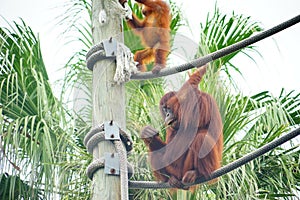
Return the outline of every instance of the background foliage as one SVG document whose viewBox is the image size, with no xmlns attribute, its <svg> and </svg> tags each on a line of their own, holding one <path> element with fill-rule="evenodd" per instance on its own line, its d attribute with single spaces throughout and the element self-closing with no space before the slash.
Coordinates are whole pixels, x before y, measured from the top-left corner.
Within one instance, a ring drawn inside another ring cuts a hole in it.
<svg viewBox="0 0 300 200">
<path fill-rule="evenodd" d="M 0 199 L 90 199 L 90 183 L 85 174 L 86 167 L 91 160 L 82 143 L 82 139 L 91 126 L 91 95 L 90 91 L 91 73 L 85 66 L 85 54 L 92 44 L 91 27 L 91 2 L 83 0 L 69 0 L 65 14 L 57 19 L 57 25 L 63 25 L 68 27 L 63 34 L 71 34 L 75 36 L 65 43 L 80 42 L 82 48 L 69 59 L 65 66 L 66 74 L 65 79 L 59 82 L 63 88 L 60 97 L 54 96 L 43 60 L 39 39 L 24 21 L 8 23 L 8 27 L 0 27 L 0 161 Z M 271 141 L 299 125 L 300 121 L 299 109 L 300 103 L 299 93 L 282 90 L 278 96 L 272 96 L 267 90 L 252 96 L 246 96 L 236 89 L 234 79 L 231 75 L 232 71 L 239 72 L 239 66 L 234 66 L 230 60 L 238 54 L 245 54 L 251 60 L 251 55 L 259 53 L 259 49 L 250 46 L 242 50 L 222 58 L 210 64 L 210 69 L 200 86 L 201 90 L 211 93 L 218 102 L 224 126 L 224 151 L 223 164 L 225 165 Z M 202 184 L 194 194 L 186 193 L 189 199 L 291 199 L 296 197 L 300 190 L 300 173 L 299 144 L 290 143 L 276 149 L 240 168 L 222 177 L 217 184 L 211 185 Z M 126 107 L 127 127 L 134 141 L 134 151 L 129 159 L 135 166 L 135 174 L 132 180 L 154 180 L 147 162 L 146 149 L 139 137 L 139 132 L 143 126 L 150 124 L 164 133 L 163 125 L 159 115 L 158 103 L 169 85 L 168 80 L 158 79 L 145 81 L 132 81 L 126 84 Z M 215 10 L 207 15 L 207 20 L 200 24 L 199 49 L 196 57 L 202 56 L 249 37 L 262 28 L 249 17 L 235 14 L 229 15 L 221 14 L 216 5 Z M 130 190 L 133 199 L 180 199 L 180 193 L 170 194 L 169 190 Z M 182 17 L 180 9 L 174 2 L 170 2 L 172 10 L 172 34 L 174 38 L 179 27 L 187 24 Z M 141 46 L 136 37 L 130 31 L 126 31 L 125 42 L 132 50 L 137 50 Z M 134 12 L 141 16 L 140 7 L 131 4 Z M 81 94 L 74 98 L 70 98 L 72 93 Z"/>
</svg>

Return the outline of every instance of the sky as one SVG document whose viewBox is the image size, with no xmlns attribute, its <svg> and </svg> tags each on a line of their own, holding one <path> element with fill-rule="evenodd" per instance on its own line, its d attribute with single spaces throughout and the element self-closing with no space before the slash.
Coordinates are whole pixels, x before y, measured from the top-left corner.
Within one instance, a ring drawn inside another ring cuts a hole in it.
<svg viewBox="0 0 300 200">
<path fill-rule="evenodd" d="M 235 79 L 244 94 L 254 94 L 261 91 L 267 90 L 272 92 L 275 96 L 279 94 L 282 87 L 288 91 L 293 90 L 300 91 L 299 77 L 300 71 L 300 67 L 298 62 L 300 39 L 300 23 L 271 37 L 255 44 L 262 57 L 253 54 L 256 64 L 244 56 L 235 57 L 234 64 L 240 67 L 244 77 L 236 75 Z M 74 49 L 71 45 L 65 45 L 66 41 L 61 35 L 63 27 L 55 25 L 55 18 L 65 12 L 65 8 L 63 6 L 66 1 L 60 0 L 28 0 L 24 1 L 16 0 L 0 0 L 0 15 L 10 22 L 21 18 L 40 36 L 43 56 L 49 75 L 51 82 L 63 77 L 63 73 L 59 69 L 66 63 L 67 59 L 71 56 Z M 253 21 L 259 22 L 262 27 L 266 29 L 270 28 L 300 14 L 300 0 L 276 0 L 272 1 L 262 0 L 242 1 L 244 0 L 218 0 L 217 4 L 222 13 L 232 14 L 233 10 L 236 14 L 242 14 L 246 16 L 250 16 Z M 180 29 L 180 34 L 184 35 L 193 41 L 197 42 L 199 33 L 199 23 L 205 21 L 207 12 L 213 12 L 216 1 L 192 0 L 173 0 L 179 5 L 184 16 L 189 21 L 190 29 L 186 28 Z M 7 22 L 0 18 L 0 26 L 7 26 Z"/>
</svg>

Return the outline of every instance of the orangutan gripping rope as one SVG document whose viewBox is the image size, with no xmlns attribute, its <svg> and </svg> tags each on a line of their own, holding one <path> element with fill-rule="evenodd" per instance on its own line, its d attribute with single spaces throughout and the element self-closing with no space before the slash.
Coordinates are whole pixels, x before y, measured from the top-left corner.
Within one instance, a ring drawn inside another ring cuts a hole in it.
<svg viewBox="0 0 300 200">
<path fill-rule="evenodd" d="M 159 180 L 165 182 L 169 182 L 171 186 L 179 188 L 184 188 L 184 184 L 194 183 L 197 178 L 202 176 L 206 177 L 221 166 L 223 143 L 222 122 L 218 107 L 214 99 L 209 94 L 202 92 L 198 89 L 198 85 L 202 77 L 207 69 L 203 67 L 192 74 L 189 79 L 181 88 L 178 92 L 173 91 L 168 93 L 163 96 L 160 102 L 160 109 L 166 125 L 166 139 L 165 143 L 158 135 L 158 131 L 150 126 L 144 127 L 141 133 L 141 137 L 149 149 L 150 162 L 154 172 L 154 176 Z"/>
</svg>

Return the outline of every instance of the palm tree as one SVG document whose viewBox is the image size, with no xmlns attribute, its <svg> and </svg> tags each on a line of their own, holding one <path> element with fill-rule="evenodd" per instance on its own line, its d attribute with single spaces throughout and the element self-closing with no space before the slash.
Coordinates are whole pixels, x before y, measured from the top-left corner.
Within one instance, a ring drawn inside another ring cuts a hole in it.
<svg viewBox="0 0 300 200">
<path fill-rule="evenodd" d="M 72 0 L 68 11 L 58 23 L 70 23 L 70 29 L 78 33 L 78 39 L 82 44 L 82 49 L 71 57 L 65 68 L 67 72 L 60 98 L 55 97 L 48 81 L 47 71 L 43 62 L 39 39 L 24 22 L 18 23 L 14 22 L 9 28 L 0 27 L 0 152 L 1 158 L 0 199 L 89 199 L 90 183 L 85 174 L 86 167 L 91 160 L 82 143 L 82 139 L 90 127 L 91 104 L 89 87 L 91 82 L 91 73 L 85 68 L 85 54 L 92 44 L 91 31 L 91 1 L 79 0 Z M 258 51 L 252 46 L 223 58 L 211 64 L 211 70 L 200 87 L 214 96 L 219 105 L 224 125 L 224 153 L 223 164 L 229 163 L 236 159 L 273 140 L 300 123 L 299 107 L 300 103 L 299 93 L 282 91 L 277 98 L 266 91 L 250 97 L 242 95 L 240 91 L 233 91 L 234 81 L 229 70 L 239 71 L 239 66 L 232 65 L 231 60 L 235 55 L 242 53 L 250 57 L 249 51 Z M 214 185 L 201 185 L 194 194 L 188 194 L 191 199 L 275 199 L 279 198 L 292 199 L 300 189 L 299 148 L 291 142 L 286 148 L 279 148 L 224 176 Z M 146 158 L 146 149 L 139 137 L 139 130 L 148 123 L 155 127 L 163 127 L 158 110 L 158 101 L 164 93 L 166 83 L 164 79 L 144 81 L 130 81 L 126 86 L 127 128 L 131 134 L 135 144 L 133 153 L 129 158 L 135 166 L 134 180 L 153 180 Z M 200 42 L 197 57 L 217 50 L 251 36 L 254 32 L 262 30 L 257 23 L 251 23 L 249 17 L 232 14 L 232 16 L 223 15 L 216 9 L 212 16 L 208 15 L 206 23 L 201 24 Z M 168 190 L 142 190 L 129 190 L 135 199 L 180 199 L 174 194 L 170 194 Z M 67 94 L 75 90 L 84 91 L 84 106 L 74 109 L 67 106 L 75 100 L 66 98 Z M 180 10 L 172 3 L 173 12 L 172 29 L 175 35 L 182 22 Z M 125 36 L 125 43 L 133 49 L 130 43 L 135 36 L 130 33 Z M 133 11 L 140 15 L 140 10 L 136 5 L 132 5 Z M 87 21 L 77 23 L 82 14 Z"/>
<path fill-rule="evenodd" d="M 8 29 L 4 28 L 0 28 L 0 64 L 1 62 L 0 77 L 1 87 L 0 94 L 0 104 L 1 150 L 2 156 L 1 163 L 2 167 L 1 184 L 1 198 L 8 199 L 43 199 L 57 191 L 56 184 L 60 167 L 56 164 L 64 160 L 61 153 L 65 151 L 69 148 L 65 141 L 72 135 L 67 135 L 68 131 L 68 127 L 66 119 L 66 113 L 61 103 L 53 94 L 51 87 L 48 81 L 48 75 L 42 57 L 39 40 L 22 20 L 20 24 L 16 23 Z"/>
</svg>

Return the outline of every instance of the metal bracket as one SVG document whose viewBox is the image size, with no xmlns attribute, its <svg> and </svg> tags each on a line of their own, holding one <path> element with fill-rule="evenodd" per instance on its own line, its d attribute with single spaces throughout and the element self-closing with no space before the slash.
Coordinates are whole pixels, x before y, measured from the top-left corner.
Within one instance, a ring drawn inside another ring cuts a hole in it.
<svg viewBox="0 0 300 200">
<path fill-rule="evenodd" d="M 119 129 L 118 125 L 115 122 L 111 121 L 109 122 L 104 122 L 105 139 L 108 140 L 120 140 L 120 136 Z"/>
<path fill-rule="evenodd" d="M 106 55 L 106 57 L 116 57 L 117 49 L 117 41 L 113 38 L 109 38 L 111 39 L 105 40 L 104 39 L 103 44 Z"/>
<path fill-rule="evenodd" d="M 120 164 L 119 155 L 116 153 L 109 153 L 105 152 L 104 155 L 105 161 L 104 172 L 105 174 L 114 175 L 120 175 Z"/>
</svg>

